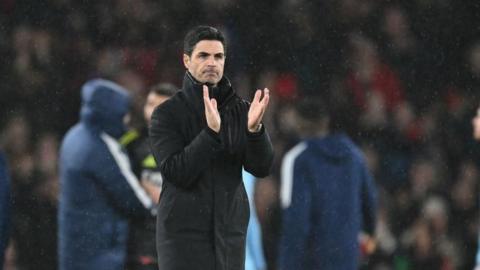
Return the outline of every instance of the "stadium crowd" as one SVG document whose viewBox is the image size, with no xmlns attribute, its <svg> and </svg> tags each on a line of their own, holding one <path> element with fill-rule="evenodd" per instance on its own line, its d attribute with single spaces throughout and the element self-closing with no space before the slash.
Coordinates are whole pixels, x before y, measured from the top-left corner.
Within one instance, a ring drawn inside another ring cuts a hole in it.
<svg viewBox="0 0 480 270">
<path fill-rule="evenodd" d="M 480 103 L 480 4 L 474 0 L 383 0 L 330 0 L 318 1 L 296 0 L 205 0 L 189 1 L 119 0 L 115 1 L 63 0 L 30 1 L 24 0 L 2 0 L 0 4 L 0 101 L 0 148 L 5 152 L 10 172 L 12 205 L 11 236 L 5 259 L 5 270 L 57 269 L 58 147 L 63 135 L 79 118 L 81 84 L 90 79 L 100 77 L 115 81 L 130 91 L 134 98 L 132 125 L 145 126 L 140 112 L 150 86 L 160 82 L 168 82 L 180 86 L 183 72 L 181 43 L 186 31 L 194 25 L 207 24 L 215 26 L 225 33 L 228 41 L 226 73 L 240 95 L 250 101 L 254 89 L 266 86 L 273 92 L 265 120 L 275 149 L 274 167 L 271 176 L 256 181 L 255 202 L 263 234 L 263 243 L 268 270 L 276 269 L 280 223 L 279 182 L 282 157 L 298 140 L 292 107 L 300 97 L 320 96 L 328 102 L 333 113 L 332 128 L 346 131 L 361 147 L 379 191 L 379 205 L 376 235 L 377 247 L 375 252 L 362 260 L 364 269 L 474 269 L 479 227 L 478 183 L 480 179 L 480 147 L 472 138 L 472 120 Z"/>
</svg>

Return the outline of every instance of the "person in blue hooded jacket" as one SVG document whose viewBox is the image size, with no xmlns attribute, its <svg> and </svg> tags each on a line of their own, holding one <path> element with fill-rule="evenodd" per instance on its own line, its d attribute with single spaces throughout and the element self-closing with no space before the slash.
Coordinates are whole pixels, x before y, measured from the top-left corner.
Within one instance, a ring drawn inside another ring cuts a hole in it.
<svg viewBox="0 0 480 270">
<path fill-rule="evenodd" d="M 4 262 L 4 256 L 5 250 L 8 244 L 10 223 L 10 182 L 7 170 L 7 166 L 5 158 L 2 152 L 0 150 L 0 270 L 4 269 L 3 268 Z"/>
<path fill-rule="evenodd" d="M 281 171 L 281 184 L 280 197 L 283 210 L 282 217 L 282 225 L 277 263 L 280 270 L 309 270 L 313 269 L 332 270 L 354 270 L 358 269 L 360 253 L 359 234 L 363 231 L 373 236 L 376 216 L 376 191 L 373 180 L 368 171 L 362 154 L 355 144 L 343 133 L 329 133 L 329 115 L 328 111 L 319 98 L 310 98 L 299 101 L 295 108 L 301 135 L 306 137 L 283 157 Z"/>
<path fill-rule="evenodd" d="M 125 265 L 127 242 L 129 228 L 128 221 L 129 217 L 141 215 L 151 215 L 154 204 L 152 200 L 141 186 L 130 168 L 129 159 L 117 140 L 126 130 L 124 119 L 128 112 L 130 104 L 130 98 L 126 90 L 114 83 L 106 80 L 96 79 L 87 82 L 82 89 L 82 105 L 79 122 L 68 131 L 63 140 L 60 152 L 60 176 L 61 186 L 59 206 L 59 270 L 123 270 Z"/>
</svg>

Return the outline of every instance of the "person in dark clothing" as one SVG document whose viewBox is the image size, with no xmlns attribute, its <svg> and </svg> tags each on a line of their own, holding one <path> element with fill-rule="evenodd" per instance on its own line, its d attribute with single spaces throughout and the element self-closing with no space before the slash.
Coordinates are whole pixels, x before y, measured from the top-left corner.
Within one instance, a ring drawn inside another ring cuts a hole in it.
<svg viewBox="0 0 480 270">
<path fill-rule="evenodd" d="M 236 270 L 244 269 L 245 261 L 245 243 L 249 212 L 249 203 L 242 180 L 242 167 L 256 177 L 264 177 L 269 174 L 273 158 L 272 146 L 266 129 L 261 122 L 269 101 L 269 89 L 257 90 L 251 104 L 239 97 L 234 91 L 228 79 L 223 75 L 225 59 L 225 40 L 221 32 L 210 26 L 197 26 L 185 36 L 183 61 L 187 70 L 184 79 L 182 89 L 174 96 L 155 109 L 151 120 L 150 135 L 152 151 L 164 178 L 157 216 L 157 249 L 159 270 L 193 270 L 197 269 Z"/>
<path fill-rule="evenodd" d="M 4 269 L 3 268 L 4 262 L 4 255 L 6 248 L 8 244 L 10 227 L 10 203 L 10 182 L 7 170 L 7 164 L 4 155 L 0 150 L 0 270 Z"/>
<path fill-rule="evenodd" d="M 148 130 L 146 125 L 145 128 L 139 131 L 134 129 L 129 131 L 120 139 L 120 143 L 125 147 L 131 161 L 133 171 L 144 187 L 149 186 L 147 190 L 152 198 L 158 199 L 161 189 L 163 179 L 150 150 L 148 139 Z M 128 270 L 158 270 L 157 265 L 155 241 L 155 227 L 156 223 L 154 217 L 138 217 L 131 220 L 128 246 L 127 267 Z M 144 118 L 148 126 L 154 109 L 176 93 L 177 89 L 174 85 L 166 83 L 162 83 L 151 87 L 144 106 Z"/>
<path fill-rule="evenodd" d="M 301 133 L 305 138 L 288 152 L 283 159 L 281 171 L 281 186 L 280 195 L 283 212 L 278 258 L 278 269 L 285 270 L 333 269 L 352 270 L 358 269 L 358 261 L 360 254 L 359 238 L 362 228 L 367 234 L 372 235 L 374 231 L 376 215 L 376 192 L 374 183 L 368 171 L 362 154 L 355 144 L 345 135 L 340 133 L 329 133 L 329 112 L 318 98 L 308 98 L 297 103 L 296 110 Z"/>
<path fill-rule="evenodd" d="M 126 131 L 124 121 L 129 109 L 131 99 L 126 89 L 110 81 L 99 79 L 87 81 L 82 88 L 82 108 L 79 122 L 68 131 L 63 140 L 60 152 L 60 194 L 58 216 L 58 244 L 59 270 L 125 270 L 129 219 L 134 216 L 150 216 L 155 213 L 154 203 L 131 170 L 128 157 L 118 140 Z"/>
</svg>

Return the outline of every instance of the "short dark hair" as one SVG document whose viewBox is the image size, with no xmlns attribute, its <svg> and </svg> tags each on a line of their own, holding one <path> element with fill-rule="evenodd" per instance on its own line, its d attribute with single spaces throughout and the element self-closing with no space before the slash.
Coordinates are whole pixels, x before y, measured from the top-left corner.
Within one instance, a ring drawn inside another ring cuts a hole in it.
<svg viewBox="0 0 480 270">
<path fill-rule="evenodd" d="M 327 118 L 330 116 L 329 109 L 325 102 L 321 97 L 313 96 L 307 96 L 309 97 L 304 97 L 295 104 L 295 110 L 301 118 L 309 122 L 316 122 L 323 118 Z"/>
<path fill-rule="evenodd" d="M 170 97 L 174 95 L 177 91 L 178 88 L 174 85 L 170 83 L 160 83 L 155 85 L 150 88 L 149 93 L 154 93 L 157 95 L 166 96 Z"/>
<path fill-rule="evenodd" d="M 184 53 L 190 56 L 192 53 L 197 43 L 203 40 L 215 40 L 220 41 L 223 45 L 225 54 L 226 52 L 226 41 L 223 35 L 219 30 L 215 28 L 210 26 L 201 25 L 195 27 L 189 31 L 186 35 L 184 39 Z"/>
</svg>

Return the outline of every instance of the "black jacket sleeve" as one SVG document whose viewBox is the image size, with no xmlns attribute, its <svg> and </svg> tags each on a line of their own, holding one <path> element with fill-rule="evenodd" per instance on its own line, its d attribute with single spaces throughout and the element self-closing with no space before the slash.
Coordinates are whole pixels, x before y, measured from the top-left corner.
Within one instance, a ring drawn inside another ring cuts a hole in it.
<svg viewBox="0 0 480 270">
<path fill-rule="evenodd" d="M 221 144 L 220 140 L 214 131 L 210 130 L 208 127 L 203 130 L 190 142 L 184 142 L 184 137 L 181 132 L 180 126 L 187 124 L 178 120 L 167 106 L 159 106 L 154 112 L 152 116 L 150 130 L 150 141 L 151 149 L 164 179 L 169 182 L 181 188 L 188 188 L 195 184 L 201 173 L 209 166 L 212 159 L 221 148 Z"/>
<path fill-rule="evenodd" d="M 362 183 L 362 202 L 363 224 L 363 230 L 370 235 L 374 235 L 375 231 L 376 220 L 377 206 L 377 192 L 374 180 L 368 171 L 367 165 L 363 162 L 361 169 L 362 169 L 361 177 Z"/>
<path fill-rule="evenodd" d="M 273 160 L 273 148 L 268 134 L 263 124 L 261 130 L 256 133 L 250 133 L 247 129 L 247 147 L 246 147 L 243 165 L 246 171 L 257 177 L 265 177 L 269 175 Z"/>
</svg>

